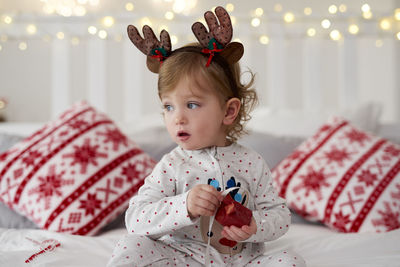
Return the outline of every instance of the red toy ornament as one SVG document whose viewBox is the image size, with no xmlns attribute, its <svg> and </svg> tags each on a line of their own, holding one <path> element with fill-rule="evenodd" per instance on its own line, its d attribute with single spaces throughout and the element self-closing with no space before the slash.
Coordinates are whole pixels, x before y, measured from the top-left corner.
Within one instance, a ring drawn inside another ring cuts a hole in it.
<svg viewBox="0 0 400 267">
<path fill-rule="evenodd" d="M 229 193 L 223 200 L 216 214 L 215 219 L 217 221 L 224 226 L 229 226 L 233 225 L 240 228 L 244 225 L 249 225 L 251 221 L 252 215 L 252 211 L 233 199 Z"/>
</svg>

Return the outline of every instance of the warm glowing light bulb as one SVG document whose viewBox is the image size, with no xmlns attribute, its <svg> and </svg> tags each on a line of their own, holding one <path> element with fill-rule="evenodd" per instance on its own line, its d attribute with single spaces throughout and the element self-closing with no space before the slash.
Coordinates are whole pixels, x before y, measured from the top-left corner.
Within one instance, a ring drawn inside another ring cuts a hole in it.
<svg viewBox="0 0 400 267">
<path fill-rule="evenodd" d="M 308 16 L 312 14 L 312 8 L 311 7 L 308 7 L 304 8 L 304 13 L 307 17 Z"/>
<path fill-rule="evenodd" d="M 370 4 L 363 4 L 361 8 L 362 12 L 367 13 L 365 12 L 370 12 L 371 10 L 370 6 L 368 5 Z"/>
<path fill-rule="evenodd" d="M 328 12 L 331 14 L 336 14 L 338 10 L 337 6 L 335 5 L 330 5 L 328 9 Z"/>
<path fill-rule="evenodd" d="M 226 6 L 226 10 L 229 12 L 235 11 L 234 10 L 234 5 L 232 3 L 228 3 Z"/>
<path fill-rule="evenodd" d="M 310 28 L 308 29 L 307 30 L 307 36 L 312 37 L 316 35 L 316 29 L 314 28 Z"/>
<path fill-rule="evenodd" d="M 292 12 L 289 12 L 285 13 L 284 17 L 284 21 L 287 23 L 291 23 L 293 22 L 295 18 L 293 13 Z"/>
<path fill-rule="evenodd" d="M 400 21 L 400 8 L 396 8 L 398 9 L 395 9 L 394 14 L 394 16 L 395 20 Z"/>
<path fill-rule="evenodd" d="M 6 15 L 5 17 L 4 15 L 3 21 L 7 24 L 11 24 L 13 20 L 12 17 Z"/>
<path fill-rule="evenodd" d="M 26 28 L 27 33 L 31 35 L 35 34 L 37 31 L 37 27 L 33 24 L 29 24 Z"/>
<path fill-rule="evenodd" d="M 0 52 L 2 49 L 2 45 L 0 45 Z"/>
<path fill-rule="evenodd" d="M 111 27 L 115 22 L 114 18 L 110 16 L 105 16 L 102 20 L 102 24 L 106 27 Z"/>
<path fill-rule="evenodd" d="M 373 16 L 371 11 L 367 11 L 369 12 L 363 12 L 362 15 L 364 19 L 371 19 L 372 17 Z"/>
<path fill-rule="evenodd" d="M 97 32 L 97 28 L 94 26 L 89 26 L 88 28 L 88 32 L 93 35 L 95 35 Z"/>
<path fill-rule="evenodd" d="M 167 11 L 164 16 L 167 20 L 172 20 L 174 17 L 174 13 L 170 11 Z"/>
<path fill-rule="evenodd" d="M 263 15 L 264 11 L 262 8 L 256 8 L 255 13 L 255 15 L 259 17 Z"/>
<path fill-rule="evenodd" d="M 391 26 L 391 23 L 389 19 L 385 18 L 381 20 L 379 24 L 381 29 L 384 30 L 390 30 Z"/>
<path fill-rule="evenodd" d="M 397 32 L 396 37 L 400 42 L 400 32 Z"/>
<path fill-rule="evenodd" d="M 25 42 L 20 42 L 18 46 L 18 48 L 22 51 L 26 50 L 27 48 L 27 43 Z"/>
<path fill-rule="evenodd" d="M 175 0 L 172 8 L 175 13 L 180 13 L 184 11 L 186 7 L 186 2 L 183 0 Z"/>
<path fill-rule="evenodd" d="M 133 11 L 134 9 L 134 4 L 130 2 L 129 2 L 125 4 L 125 9 L 128 11 Z"/>
<path fill-rule="evenodd" d="M 102 39 L 106 39 L 108 34 L 107 33 L 105 30 L 101 30 L 98 32 L 98 36 Z"/>
<path fill-rule="evenodd" d="M 57 38 L 61 40 L 65 38 L 65 34 L 62 32 L 57 32 L 56 35 Z"/>
<path fill-rule="evenodd" d="M 350 24 L 352 25 L 349 25 L 348 29 L 349 33 L 353 34 L 354 35 L 358 33 L 359 32 L 359 28 L 358 25 L 354 24 Z"/>
<path fill-rule="evenodd" d="M 328 19 L 324 19 L 323 21 L 322 19 L 321 25 L 324 29 L 328 29 L 331 25 L 331 23 Z"/>
<path fill-rule="evenodd" d="M 347 6 L 345 4 L 341 4 L 340 6 L 339 4 L 339 11 L 343 13 L 347 11 Z"/>
<path fill-rule="evenodd" d="M 254 27 L 258 27 L 259 26 L 261 22 L 259 18 L 253 18 L 251 21 L 251 25 Z"/>
<path fill-rule="evenodd" d="M 269 43 L 269 37 L 266 35 L 261 35 L 259 39 L 260 43 L 266 45 Z"/>
<path fill-rule="evenodd" d="M 330 36 L 332 40 L 336 41 L 340 40 L 342 36 L 340 32 L 337 30 L 333 30 L 330 32 Z"/>
</svg>

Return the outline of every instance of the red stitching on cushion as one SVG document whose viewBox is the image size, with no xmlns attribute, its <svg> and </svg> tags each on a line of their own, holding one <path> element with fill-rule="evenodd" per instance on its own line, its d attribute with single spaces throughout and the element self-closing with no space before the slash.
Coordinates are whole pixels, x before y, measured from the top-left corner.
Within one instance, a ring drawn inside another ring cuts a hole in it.
<svg viewBox="0 0 400 267">
<path fill-rule="evenodd" d="M 289 184 L 294 175 L 300 168 L 308 158 L 309 158 L 325 144 L 339 129 L 348 124 L 348 123 L 349 122 L 345 121 L 341 123 L 335 128 L 322 140 L 320 144 L 319 144 L 301 160 L 300 160 L 296 166 L 287 177 L 282 184 L 281 191 L 280 189 L 279 195 L 284 198 L 286 197 L 286 191 Z"/>
<path fill-rule="evenodd" d="M 375 153 L 383 144 L 387 142 L 385 139 L 379 139 L 367 152 L 349 168 L 335 188 L 332 192 L 327 202 L 327 205 L 325 209 L 324 219 L 322 220 L 326 223 L 330 223 L 331 214 L 333 207 L 336 202 L 336 201 L 344 190 L 343 190 L 349 181 L 353 176 L 355 172 L 359 169 L 362 164 L 371 157 L 371 155 Z"/>
<path fill-rule="evenodd" d="M 80 115 L 88 111 L 90 111 L 94 109 L 90 107 L 91 108 L 87 108 L 78 113 L 69 119 L 61 123 L 51 131 L 44 136 L 40 139 L 36 141 L 22 151 L 11 160 L 10 160 L 0 173 L 0 183 L 5 174 L 15 161 L 19 159 L 23 154 L 27 152 L 34 146 L 47 137 L 53 133 L 58 129 L 63 126 L 68 122 Z"/>
<path fill-rule="evenodd" d="M 360 211 L 357 217 L 353 222 L 353 223 L 350 228 L 349 232 L 358 232 L 359 229 L 363 223 L 366 217 L 375 204 L 379 199 L 379 198 L 382 193 L 396 176 L 400 171 L 400 159 L 390 170 L 381 181 L 379 184 L 372 193 Z"/>
<path fill-rule="evenodd" d="M 79 197 L 84 193 L 94 184 L 103 178 L 106 174 L 110 172 L 120 165 L 123 162 L 139 154 L 143 153 L 143 151 L 137 148 L 134 148 L 123 154 L 118 157 L 111 162 L 100 169 L 89 178 L 73 192 L 68 196 L 64 198 L 64 199 L 55 210 L 51 214 L 42 228 L 47 230 L 52 223 L 64 210 L 68 208 L 71 203 L 72 203 Z"/>
<path fill-rule="evenodd" d="M 18 204 L 22 193 L 25 188 L 25 187 L 32 177 L 47 161 L 51 159 L 60 151 L 66 146 L 80 136 L 86 132 L 102 124 L 110 124 L 114 123 L 110 120 L 102 120 L 90 125 L 90 126 L 83 130 L 77 133 L 63 143 L 52 151 L 51 153 L 45 155 L 41 160 L 24 179 L 20 184 L 15 194 L 13 203 Z"/>
</svg>

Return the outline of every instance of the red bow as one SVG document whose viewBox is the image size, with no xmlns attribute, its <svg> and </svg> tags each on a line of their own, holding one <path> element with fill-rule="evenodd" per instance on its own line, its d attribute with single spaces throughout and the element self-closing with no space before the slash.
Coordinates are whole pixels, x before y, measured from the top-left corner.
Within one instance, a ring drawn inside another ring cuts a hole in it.
<svg viewBox="0 0 400 267">
<path fill-rule="evenodd" d="M 166 57 L 164 56 L 160 50 L 156 49 L 154 52 L 157 54 L 155 55 L 151 55 L 152 58 L 157 58 L 160 63 L 160 67 L 161 67 L 162 63 Z"/>
<path fill-rule="evenodd" d="M 219 52 L 223 51 L 223 49 L 219 49 L 218 50 L 217 45 L 214 41 L 213 46 L 214 48 L 211 50 L 207 48 L 202 49 L 202 53 L 209 54 L 210 54 L 210 55 L 207 62 L 206 67 L 208 67 L 210 65 L 211 61 L 215 54 L 215 52 Z"/>
</svg>

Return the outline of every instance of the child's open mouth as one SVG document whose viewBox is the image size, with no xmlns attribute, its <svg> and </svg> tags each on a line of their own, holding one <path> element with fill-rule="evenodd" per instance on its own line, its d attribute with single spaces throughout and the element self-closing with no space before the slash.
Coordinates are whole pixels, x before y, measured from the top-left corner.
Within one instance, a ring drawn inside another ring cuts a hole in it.
<svg viewBox="0 0 400 267">
<path fill-rule="evenodd" d="M 187 141 L 185 140 L 189 139 L 190 135 L 189 133 L 183 131 L 179 131 L 177 134 L 178 139 L 181 141 Z"/>
</svg>

